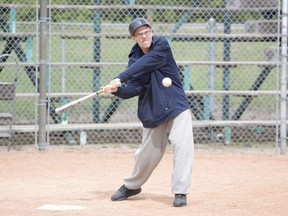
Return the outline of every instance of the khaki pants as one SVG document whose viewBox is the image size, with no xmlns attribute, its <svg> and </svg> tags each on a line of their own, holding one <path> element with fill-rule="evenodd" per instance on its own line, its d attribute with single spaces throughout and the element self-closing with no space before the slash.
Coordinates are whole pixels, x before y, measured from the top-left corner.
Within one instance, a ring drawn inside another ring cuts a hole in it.
<svg viewBox="0 0 288 216">
<path fill-rule="evenodd" d="M 154 169 L 156 168 L 163 156 L 169 139 L 173 149 L 173 162 L 172 185 L 172 193 L 177 194 L 188 194 L 190 190 L 192 170 L 194 155 L 194 146 L 192 124 L 191 111 L 188 109 L 172 119 L 155 128 L 144 128 L 142 143 L 135 153 L 135 164 L 131 175 L 124 178 L 124 184 L 129 189 L 138 189 L 146 182 L 151 175 Z"/>
</svg>

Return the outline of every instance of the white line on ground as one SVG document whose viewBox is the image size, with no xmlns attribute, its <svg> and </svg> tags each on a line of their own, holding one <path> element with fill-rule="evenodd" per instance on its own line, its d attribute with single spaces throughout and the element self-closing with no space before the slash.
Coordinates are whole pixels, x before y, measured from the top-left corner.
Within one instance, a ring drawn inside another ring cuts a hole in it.
<svg viewBox="0 0 288 216">
<path fill-rule="evenodd" d="M 83 206 L 75 205 L 68 205 L 52 204 L 46 204 L 44 205 L 43 205 L 37 208 L 39 210 L 55 211 L 59 211 L 76 210 L 83 210 L 87 207 Z"/>
</svg>

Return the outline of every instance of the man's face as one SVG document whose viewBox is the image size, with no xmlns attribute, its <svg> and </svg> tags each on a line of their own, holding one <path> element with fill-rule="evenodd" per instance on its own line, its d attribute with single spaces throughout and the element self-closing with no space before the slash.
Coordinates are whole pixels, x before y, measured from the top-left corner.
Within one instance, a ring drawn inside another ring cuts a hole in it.
<svg viewBox="0 0 288 216">
<path fill-rule="evenodd" d="M 140 26 L 142 27 L 137 28 L 134 33 L 132 37 L 132 38 L 140 47 L 144 53 L 146 53 L 148 52 L 152 42 L 152 39 L 153 33 L 151 28 L 147 26 Z"/>
</svg>

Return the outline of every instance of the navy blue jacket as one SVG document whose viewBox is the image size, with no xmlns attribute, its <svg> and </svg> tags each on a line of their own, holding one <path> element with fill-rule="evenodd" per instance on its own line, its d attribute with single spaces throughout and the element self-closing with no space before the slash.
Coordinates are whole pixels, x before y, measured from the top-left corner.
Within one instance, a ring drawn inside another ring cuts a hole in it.
<svg viewBox="0 0 288 216">
<path fill-rule="evenodd" d="M 152 128 L 160 125 L 184 111 L 189 109 L 188 101 L 183 88 L 176 63 L 173 56 L 171 49 L 166 39 L 158 36 L 153 36 L 150 51 L 145 55 L 137 44 L 130 50 L 128 68 L 117 76 L 121 81 L 121 83 L 126 83 L 125 86 L 118 88 L 117 92 L 113 94 L 119 97 L 126 99 L 138 96 L 138 117 L 145 128 Z M 162 79 L 166 77 L 171 78 L 173 84 L 169 87 L 164 87 L 162 84 Z"/>
</svg>

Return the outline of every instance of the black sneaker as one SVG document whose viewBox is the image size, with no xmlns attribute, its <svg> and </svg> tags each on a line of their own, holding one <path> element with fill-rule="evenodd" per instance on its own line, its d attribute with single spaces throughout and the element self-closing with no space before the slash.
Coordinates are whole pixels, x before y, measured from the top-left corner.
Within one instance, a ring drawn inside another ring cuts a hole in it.
<svg viewBox="0 0 288 216">
<path fill-rule="evenodd" d="M 119 189 L 119 190 L 114 193 L 111 198 L 112 201 L 121 201 L 127 199 L 127 198 L 135 195 L 140 193 L 141 192 L 141 188 L 135 190 L 131 190 L 125 187 L 125 185 L 122 185 Z"/>
<path fill-rule="evenodd" d="M 185 194 L 175 194 L 175 199 L 173 203 L 173 206 L 176 207 L 182 207 L 186 205 L 187 205 L 186 196 Z"/>
</svg>

